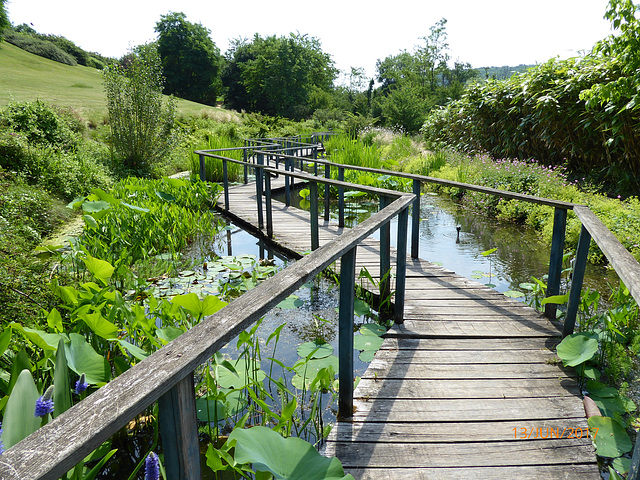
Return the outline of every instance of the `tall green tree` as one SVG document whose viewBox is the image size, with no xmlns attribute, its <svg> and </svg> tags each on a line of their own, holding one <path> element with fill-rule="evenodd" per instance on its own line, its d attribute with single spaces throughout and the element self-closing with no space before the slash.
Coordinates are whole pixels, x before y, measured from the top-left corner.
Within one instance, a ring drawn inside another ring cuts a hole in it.
<svg viewBox="0 0 640 480">
<path fill-rule="evenodd" d="M 187 21 L 184 13 L 171 12 L 166 15 L 162 15 L 160 21 L 156 23 L 155 30 L 158 34 L 158 51 L 162 60 L 163 72 L 166 80 L 165 87 L 165 93 L 170 94 L 186 99 L 214 106 L 218 96 L 221 92 L 221 62 L 222 58 L 218 49 L 210 37 L 211 31 L 199 23 L 195 24 Z"/>
<path fill-rule="evenodd" d="M 6 10 L 5 6 L 6 0 L 0 0 L 0 41 L 4 40 L 4 36 L 3 34 L 4 30 L 10 26 L 10 24 Z"/>
<path fill-rule="evenodd" d="M 103 71 L 103 80 L 106 94 L 113 145 L 120 163 L 119 167 L 125 173 L 147 176 L 152 174 L 154 166 L 165 158 L 172 150 L 174 143 L 175 102 L 171 98 L 166 105 L 163 101 L 162 91 L 163 85 L 162 68 L 159 55 L 154 45 L 144 45 L 137 48 L 133 54 L 128 56 L 126 65 L 116 64 L 106 67 Z"/>
<path fill-rule="evenodd" d="M 228 87 L 227 101 L 233 108 L 259 112 L 274 116 L 281 116 L 298 119 L 311 115 L 314 102 L 322 91 L 330 91 L 337 74 L 333 61 L 329 55 L 323 52 L 318 39 L 300 34 L 291 34 L 287 37 L 272 36 L 263 38 L 256 34 L 252 41 L 238 40 L 233 44 L 227 56 L 228 65 L 223 77 L 224 85 Z"/>
</svg>

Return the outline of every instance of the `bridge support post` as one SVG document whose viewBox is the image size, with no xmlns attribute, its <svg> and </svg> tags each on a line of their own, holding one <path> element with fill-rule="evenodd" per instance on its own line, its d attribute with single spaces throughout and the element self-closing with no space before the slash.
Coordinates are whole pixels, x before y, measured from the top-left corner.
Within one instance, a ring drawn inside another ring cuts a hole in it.
<svg viewBox="0 0 640 480">
<path fill-rule="evenodd" d="M 380 281 L 379 285 L 381 308 L 380 307 L 381 313 L 388 313 L 388 306 L 384 308 L 382 307 L 385 305 L 384 301 L 389 299 L 390 293 L 390 281 L 391 277 L 390 256 L 390 223 L 388 222 L 380 227 Z M 380 211 L 389 205 L 389 199 L 384 196 L 380 196 Z"/>
<path fill-rule="evenodd" d="M 257 205 L 258 227 L 260 229 L 264 228 L 264 224 L 262 204 L 263 188 L 263 172 L 262 168 L 256 166 L 256 197 Z M 264 163 L 264 154 L 258 152 L 257 157 L 257 165 L 262 166 Z"/>
<path fill-rule="evenodd" d="M 397 247 L 396 283 L 394 305 L 394 319 L 396 324 L 401 324 L 404 320 L 405 290 L 406 284 L 406 269 L 407 259 L 406 261 L 408 218 L 408 208 L 404 208 L 398 215 Z"/>
<path fill-rule="evenodd" d="M 555 207 L 554 221 L 548 278 L 547 287 L 547 296 L 554 296 L 559 294 L 563 259 L 563 253 L 565 238 L 566 223 L 567 213 L 566 209 Z M 547 304 L 545 307 L 545 314 L 548 318 L 555 319 L 556 317 L 557 304 Z"/>
<path fill-rule="evenodd" d="M 164 464 L 168 478 L 191 480 L 198 480 L 202 478 L 201 474 L 199 445 L 195 398 L 195 389 L 193 372 L 179 382 L 170 390 L 159 399 L 159 423 L 164 455 Z"/>
<path fill-rule="evenodd" d="M 273 238 L 273 222 L 272 207 L 271 184 L 271 175 L 269 172 L 265 172 L 265 195 L 266 211 L 267 233 L 268 238 Z"/>
<path fill-rule="evenodd" d="M 420 206 L 421 184 L 420 180 L 414 179 L 413 182 L 413 193 L 416 197 L 413 203 L 412 212 L 411 248 L 411 258 L 416 259 L 419 257 L 419 238 L 420 216 Z"/>
<path fill-rule="evenodd" d="M 324 188 L 324 221 L 328 222 L 330 219 L 330 185 L 327 183 L 325 183 Z M 325 178 L 329 180 L 331 175 L 330 171 L 331 167 L 327 164 L 325 167 Z M 314 159 L 317 151 L 317 147 L 314 147 Z"/>
<path fill-rule="evenodd" d="M 247 153 L 248 151 L 245 144 L 245 148 L 243 151 L 243 163 L 244 161 L 243 170 L 243 181 L 245 185 L 248 184 L 248 168 L 247 161 L 248 163 Z M 245 143 L 246 145 L 246 140 Z"/>
<path fill-rule="evenodd" d="M 201 154 L 199 154 L 199 176 L 201 181 L 206 182 L 206 178 L 205 159 L 205 155 Z"/>
<path fill-rule="evenodd" d="M 345 224 L 344 223 L 345 205 L 344 200 L 344 187 L 339 186 L 338 189 L 338 197 L 339 219 L 339 225 L 338 223 L 339 228 L 344 228 Z M 338 169 L 338 181 L 344 181 L 344 167 L 340 166 Z"/>
<path fill-rule="evenodd" d="M 579 238 L 569 294 L 569 297 L 563 331 L 563 337 L 572 334 L 574 330 L 583 281 L 591 238 L 591 235 L 583 225 Z"/>
<path fill-rule="evenodd" d="M 290 205 L 291 198 L 290 187 L 290 177 L 287 175 L 285 175 L 285 204 L 288 208 Z M 285 172 L 289 171 L 289 167 L 290 159 L 285 157 L 284 160 L 284 166 Z"/>
<path fill-rule="evenodd" d="M 318 186 L 316 181 L 312 181 L 309 183 L 310 197 L 310 214 L 311 236 L 311 249 L 314 251 L 319 248 L 319 232 L 318 209 Z"/>
<path fill-rule="evenodd" d="M 223 166 L 223 184 L 224 192 L 225 210 L 229 212 L 229 192 L 228 173 L 228 169 L 227 160 L 223 158 L 222 160 Z"/>
<path fill-rule="evenodd" d="M 338 410 L 338 419 L 350 418 L 353 414 L 353 392 L 354 384 L 353 347 L 354 336 L 353 327 L 355 284 L 355 273 L 356 247 L 354 246 L 341 257 L 340 276 L 339 321 L 339 387 Z"/>
</svg>

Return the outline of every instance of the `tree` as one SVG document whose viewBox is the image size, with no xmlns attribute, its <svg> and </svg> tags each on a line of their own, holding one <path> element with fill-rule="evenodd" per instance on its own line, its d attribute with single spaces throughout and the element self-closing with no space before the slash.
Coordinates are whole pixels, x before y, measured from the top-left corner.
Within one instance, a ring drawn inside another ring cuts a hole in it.
<svg viewBox="0 0 640 480">
<path fill-rule="evenodd" d="M 272 36 L 263 38 L 256 34 L 252 42 L 241 40 L 235 41 L 227 57 L 228 65 L 223 78 L 224 84 L 228 87 L 227 100 L 231 106 L 274 116 L 283 116 L 296 119 L 303 118 L 312 113 L 313 99 L 318 99 L 320 91 L 330 91 L 337 73 L 330 56 L 322 51 L 320 41 L 306 35 L 295 34 L 285 37 Z"/>
<path fill-rule="evenodd" d="M 162 60 L 163 73 L 166 79 L 165 92 L 186 99 L 214 106 L 218 96 L 221 92 L 221 56 L 219 50 L 210 38 L 211 31 L 199 23 L 195 24 L 187 21 L 184 13 L 171 13 L 161 16 L 160 21 L 156 23 L 155 30 L 158 34 L 158 51 Z"/>
<path fill-rule="evenodd" d="M 105 86 L 113 146 L 121 161 L 123 171 L 146 176 L 151 173 L 154 165 L 165 158 L 171 151 L 174 141 L 173 129 L 175 118 L 175 101 L 171 100 L 164 106 L 162 95 L 163 79 L 160 58 L 154 45 L 143 45 L 127 58 L 128 62 L 127 66 L 116 64 L 106 67 L 103 71 L 103 81 Z"/>
<path fill-rule="evenodd" d="M 0 42 L 3 41 L 4 37 L 3 33 L 6 28 L 10 27 L 10 21 L 9 21 L 5 6 L 6 0 L 0 0 Z"/>
</svg>

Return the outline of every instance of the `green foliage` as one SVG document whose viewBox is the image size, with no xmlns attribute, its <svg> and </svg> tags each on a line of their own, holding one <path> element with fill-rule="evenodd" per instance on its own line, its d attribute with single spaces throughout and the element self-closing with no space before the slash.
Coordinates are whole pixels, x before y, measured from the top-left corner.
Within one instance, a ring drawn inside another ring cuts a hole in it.
<svg viewBox="0 0 640 480">
<path fill-rule="evenodd" d="M 39 56 L 61 63 L 72 66 L 78 65 L 76 59 L 71 55 L 49 41 L 43 40 L 27 35 L 16 33 L 10 30 L 5 30 L 4 37 L 6 41 L 22 49 Z"/>
<path fill-rule="evenodd" d="M 288 37 L 280 37 L 272 36 L 263 38 L 256 34 L 252 41 L 235 40 L 227 54 L 228 65 L 223 75 L 223 84 L 229 87 L 226 100 L 232 108 L 297 119 L 308 116 L 312 113 L 311 100 L 317 90 L 330 91 L 336 72 L 330 56 L 322 51 L 320 41 L 316 38 L 298 34 L 292 34 Z"/>
<path fill-rule="evenodd" d="M 155 30 L 158 34 L 157 48 L 162 61 L 163 72 L 166 82 L 164 92 L 182 98 L 209 105 L 215 105 L 218 96 L 221 92 L 221 82 L 220 78 L 221 58 L 219 50 L 210 38 L 211 31 L 199 23 L 195 24 L 187 21 L 185 14 L 172 12 L 166 15 L 162 15 L 160 21 L 156 23 Z"/>
<path fill-rule="evenodd" d="M 129 172 L 141 175 L 149 175 L 153 165 L 167 157 L 174 145 L 175 102 L 170 99 L 165 105 L 162 96 L 162 78 L 160 58 L 154 45 L 143 45 L 133 54 L 129 66 L 113 65 L 103 70 L 103 78 L 106 91 L 113 145 L 121 161 L 120 169 L 124 172 Z"/>
<path fill-rule="evenodd" d="M 0 42 L 2 42 L 4 38 L 4 31 L 11 25 L 7 15 L 5 4 L 8 0 L 0 0 Z"/>
</svg>

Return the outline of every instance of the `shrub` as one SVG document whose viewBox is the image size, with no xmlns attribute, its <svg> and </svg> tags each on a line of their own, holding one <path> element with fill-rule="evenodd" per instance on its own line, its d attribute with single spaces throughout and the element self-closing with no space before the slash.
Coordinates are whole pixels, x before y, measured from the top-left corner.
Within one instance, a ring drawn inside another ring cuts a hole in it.
<svg viewBox="0 0 640 480">
<path fill-rule="evenodd" d="M 6 41 L 22 49 L 39 56 L 61 63 L 73 66 L 77 65 L 76 59 L 55 45 L 50 42 L 35 38 L 31 36 L 13 32 L 8 29 L 4 34 Z"/>
</svg>

